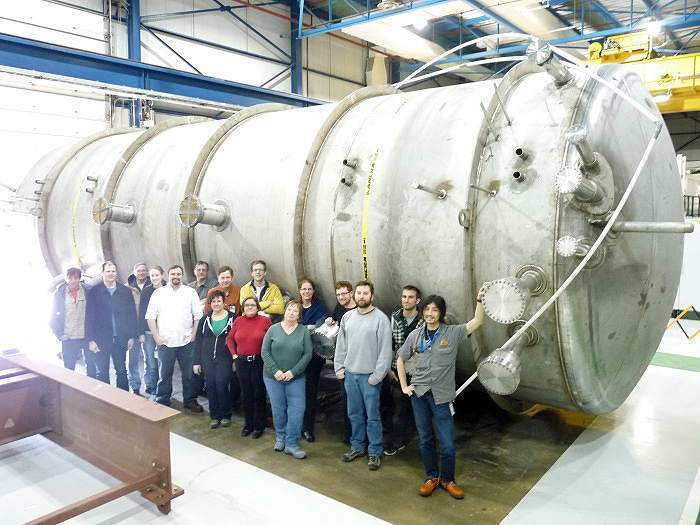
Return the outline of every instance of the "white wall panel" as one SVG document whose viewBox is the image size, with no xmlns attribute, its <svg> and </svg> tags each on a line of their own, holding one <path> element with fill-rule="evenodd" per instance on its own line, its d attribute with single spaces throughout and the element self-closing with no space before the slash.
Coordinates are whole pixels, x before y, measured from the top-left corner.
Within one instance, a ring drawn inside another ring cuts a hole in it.
<svg viewBox="0 0 700 525">
<path fill-rule="evenodd" d="M 0 20 L 0 32 L 22 37 L 85 50 L 104 54 L 107 50 L 104 20 L 101 15 L 40 0 L 23 0 L 19 2 L 4 0 L 2 4 Z"/>
<path fill-rule="evenodd" d="M 75 140 L 106 128 L 104 100 L 36 91 L 32 91 L 15 87 L 0 86 L 0 155 L 3 159 L 2 182 L 15 187 L 37 160 L 46 153 L 64 144 L 75 142 Z"/>
<path fill-rule="evenodd" d="M 195 71 L 181 59 L 185 59 L 198 69 L 201 74 L 217 78 L 258 86 L 283 70 L 286 66 L 257 59 L 173 37 L 162 35 L 158 35 L 178 54 L 174 53 L 151 35 L 142 32 L 142 61 L 148 63 L 191 72 Z M 292 84 L 288 81 L 283 84 L 276 86 L 278 90 L 289 91 Z"/>
<path fill-rule="evenodd" d="M 339 77 L 361 83 L 365 83 L 365 76 L 366 58 L 368 50 L 366 48 L 335 38 L 329 38 L 331 63 L 330 64 L 330 73 Z"/>
</svg>

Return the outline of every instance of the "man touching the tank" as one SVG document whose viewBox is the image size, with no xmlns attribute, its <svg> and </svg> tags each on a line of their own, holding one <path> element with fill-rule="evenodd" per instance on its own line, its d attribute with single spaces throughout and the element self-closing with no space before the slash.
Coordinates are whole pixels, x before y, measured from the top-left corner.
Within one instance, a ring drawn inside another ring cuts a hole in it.
<svg viewBox="0 0 700 525">
<path fill-rule="evenodd" d="M 410 334 L 398 352 L 397 371 L 402 390 L 411 400 L 416 425 L 420 439 L 419 447 L 427 478 L 418 491 L 421 496 L 430 496 L 439 485 L 454 498 L 461 499 L 465 496 L 463 490 L 455 484 L 455 434 L 452 404 L 455 398 L 455 365 L 460 343 L 467 341 L 469 335 L 483 324 L 485 314 L 481 301 L 490 283 L 484 283 L 477 294 L 474 318 L 465 324 L 445 325 L 446 303 L 441 296 L 431 295 L 426 298 L 422 310 L 424 325 Z M 415 372 L 411 379 L 411 385 L 407 383 L 405 364 L 409 360 L 415 360 Z M 433 426 L 433 420 L 437 430 L 440 449 L 440 463 L 438 464 Z"/>
<path fill-rule="evenodd" d="M 259 314 L 272 318 L 283 314 L 284 310 L 284 301 L 281 293 L 277 285 L 266 280 L 267 268 L 265 261 L 257 260 L 252 262 L 250 266 L 251 270 L 252 280 L 241 288 L 240 299 L 242 305 L 245 298 L 254 295 L 257 297 L 261 308 Z"/>
</svg>

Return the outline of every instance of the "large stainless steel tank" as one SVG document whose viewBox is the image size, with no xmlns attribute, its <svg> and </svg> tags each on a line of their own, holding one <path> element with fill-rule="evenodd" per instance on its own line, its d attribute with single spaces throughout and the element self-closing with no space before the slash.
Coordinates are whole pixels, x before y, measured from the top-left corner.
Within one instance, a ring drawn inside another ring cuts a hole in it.
<svg viewBox="0 0 700 525">
<path fill-rule="evenodd" d="M 183 264 L 189 276 L 196 259 L 233 266 L 237 283 L 249 280 L 249 262 L 266 259 L 269 279 L 295 294 L 296 281 L 306 275 L 315 281 L 328 308 L 334 304 L 334 280 L 356 281 L 368 277 L 376 285 L 376 302 L 385 312 L 397 306 L 403 284 L 445 296 L 452 320 L 464 322 L 472 316 L 476 291 L 482 282 L 496 280 L 486 305 L 491 317 L 473 338 L 474 353 L 461 355 L 457 370 L 465 378 L 484 362 L 479 376 L 498 402 L 515 410 L 537 402 L 594 414 L 612 411 L 627 397 L 649 363 L 662 336 L 678 286 L 683 235 L 649 231 L 653 225 L 636 225 L 644 232 L 612 231 L 576 280 L 515 345 L 494 353 L 559 287 L 593 243 L 628 184 L 653 134 L 659 135 L 619 221 L 683 223 L 682 196 L 669 134 L 604 85 L 577 71 L 567 73 L 555 63 L 535 60 L 518 65 L 502 80 L 406 93 L 388 87 L 362 89 L 339 103 L 297 110 L 271 104 L 246 109 L 226 121 L 174 120 L 145 131 L 119 130 L 92 137 L 41 159 L 20 187 L 17 209 L 37 215 L 39 234 L 48 267 L 56 274 L 76 263 L 94 275 L 104 259 L 113 259 L 125 273 L 137 260 L 160 265 Z M 640 102 L 661 121 L 642 80 L 618 66 L 601 66 L 596 73 Z"/>
</svg>

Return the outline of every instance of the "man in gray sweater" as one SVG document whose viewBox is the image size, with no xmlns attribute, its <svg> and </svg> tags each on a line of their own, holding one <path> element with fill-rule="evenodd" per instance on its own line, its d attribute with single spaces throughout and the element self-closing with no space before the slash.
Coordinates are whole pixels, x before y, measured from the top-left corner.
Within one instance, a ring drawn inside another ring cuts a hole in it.
<svg viewBox="0 0 700 525">
<path fill-rule="evenodd" d="M 372 283 L 360 280 L 355 287 L 355 300 L 357 308 L 346 313 L 342 318 L 336 344 L 334 367 L 338 379 L 344 379 L 347 396 L 347 407 L 352 429 L 351 450 L 341 456 L 342 461 L 349 462 L 369 454 L 368 470 L 378 470 L 381 465 L 382 443 L 382 428 L 380 410 L 380 399 L 381 383 L 389 369 L 392 357 L 392 339 L 389 318 L 382 312 L 373 306 L 374 290 Z M 369 442 L 368 451 L 365 451 L 365 439 Z"/>
</svg>

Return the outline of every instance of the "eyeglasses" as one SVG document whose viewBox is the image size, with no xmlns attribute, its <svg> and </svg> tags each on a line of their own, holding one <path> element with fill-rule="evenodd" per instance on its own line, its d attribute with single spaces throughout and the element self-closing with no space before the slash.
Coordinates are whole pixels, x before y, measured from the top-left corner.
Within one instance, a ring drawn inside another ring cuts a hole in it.
<svg viewBox="0 0 700 525">
<path fill-rule="evenodd" d="M 257 308 L 257 305 L 253 303 L 249 303 L 244 305 L 244 308 Z"/>
<path fill-rule="evenodd" d="M 342 297 L 350 294 L 350 292 L 339 292 L 341 293 L 336 293 L 336 297 Z"/>
</svg>

